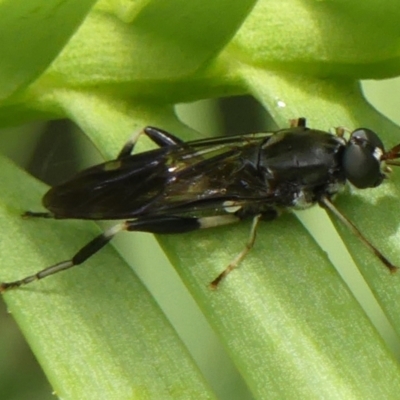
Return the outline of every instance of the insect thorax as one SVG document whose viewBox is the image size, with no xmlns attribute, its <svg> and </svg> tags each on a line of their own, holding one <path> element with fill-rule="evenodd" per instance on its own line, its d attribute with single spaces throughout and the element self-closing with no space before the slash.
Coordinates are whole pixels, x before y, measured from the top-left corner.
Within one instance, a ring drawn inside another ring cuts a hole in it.
<svg viewBox="0 0 400 400">
<path fill-rule="evenodd" d="M 276 205 L 286 207 L 293 207 L 299 209 L 308 208 L 317 202 L 322 195 L 332 196 L 341 190 L 346 181 L 342 166 L 342 156 L 344 145 L 342 139 L 325 132 L 300 128 L 296 130 L 286 130 L 278 132 L 261 150 L 259 167 L 264 170 L 264 175 L 271 189 Z"/>
</svg>

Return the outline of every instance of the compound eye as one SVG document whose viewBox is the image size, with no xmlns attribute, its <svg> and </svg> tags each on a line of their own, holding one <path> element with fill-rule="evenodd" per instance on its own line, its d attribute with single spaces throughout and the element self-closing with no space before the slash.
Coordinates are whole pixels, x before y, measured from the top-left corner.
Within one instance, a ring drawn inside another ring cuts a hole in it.
<svg viewBox="0 0 400 400">
<path fill-rule="evenodd" d="M 346 177 L 352 184 L 358 188 L 363 188 L 374 187 L 380 185 L 384 177 L 380 170 L 380 159 L 384 151 L 383 144 L 379 138 L 372 130 L 361 128 L 356 130 L 352 133 L 344 151 L 342 163 Z"/>
</svg>

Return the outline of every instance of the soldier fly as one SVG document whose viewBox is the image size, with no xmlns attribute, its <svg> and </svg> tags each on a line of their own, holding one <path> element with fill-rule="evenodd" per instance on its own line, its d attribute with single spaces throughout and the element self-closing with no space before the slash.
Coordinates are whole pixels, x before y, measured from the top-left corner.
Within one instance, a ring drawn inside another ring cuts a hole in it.
<svg viewBox="0 0 400 400">
<path fill-rule="evenodd" d="M 318 204 L 337 217 L 393 272 L 397 269 L 387 258 L 366 239 L 353 223 L 340 213 L 330 200 L 348 183 L 360 189 L 378 187 L 390 171 L 389 165 L 400 165 L 400 143 L 387 152 L 376 133 L 366 128 L 355 129 L 346 140 L 345 129 L 337 128 L 335 134 L 308 128 L 304 117 L 293 121 L 291 127 L 270 133 L 258 133 L 227 137 L 218 137 L 185 142 L 169 133 L 155 127 L 147 127 L 125 144 L 116 159 L 84 170 L 68 181 L 50 189 L 43 198 L 43 205 L 49 212 L 26 212 L 24 216 L 62 219 L 125 220 L 110 228 L 81 248 L 71 259 L 53 265 L 35 274 L 16 281 L 0 283 L 1 292 L 24 285 L 80 264 L 96 253 L 121 231 L 140 231 L 158 234 L 175 234 L 234 223 L 251 218 L 253 222 L 247 245 L 210 284 L 215 288 L 224 277 L 241 262 L 255 242 L 257 225 L 262 220 L 272 220 L 285 210 L 306 208 Z M 147 136 L 159 147 L 142 153 L 131 155 L 140 134 Z"/>
</svg>

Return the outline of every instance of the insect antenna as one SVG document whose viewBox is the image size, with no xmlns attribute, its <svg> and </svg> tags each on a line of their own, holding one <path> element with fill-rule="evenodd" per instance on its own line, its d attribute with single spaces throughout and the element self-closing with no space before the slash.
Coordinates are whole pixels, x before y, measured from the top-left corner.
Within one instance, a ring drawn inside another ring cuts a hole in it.
<svg viewBox="0 0 400 400">
<path fill-rule="evenodd" d="M 327 197 L 323 196 L 319 202 L 322 207 L 330 211 L 362 241 L 375 255 L 392 273 L 396 272 L 398 268 L 389 261 L 370 241 L 366 238 L 364 236 L 356 226 L 339 211 Z"/>
<path fill-rule="evenodd" d="M 385 161 L 387 165 L 400 166 L 400 160 L 395 160 L 399 158 L 400 158 L 400 144 L 398 144 L 382 155 L 381 160 L 381 161 Z"/>
</svg>

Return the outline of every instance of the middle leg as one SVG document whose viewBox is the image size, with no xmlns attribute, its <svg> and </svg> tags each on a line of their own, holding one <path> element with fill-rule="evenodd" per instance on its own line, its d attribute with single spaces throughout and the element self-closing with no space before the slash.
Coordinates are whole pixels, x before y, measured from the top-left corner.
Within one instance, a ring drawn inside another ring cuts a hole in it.
<svg viewBox="0 0 400 400">
<path fill-rule="evenodd" d="M 155 127 L 148 126 L 139 131 L 134 133 L 131 137 L 125 144 L 118 155 L 116 159 L 121 159 L 129 156 L 132 152 L 140 136 L 144 134 L 160 147 L 162 147 L 174 145 L 178 145 L 184 143 L 182 140 L 171 134 L 165 131 Z"/>
</svg>

